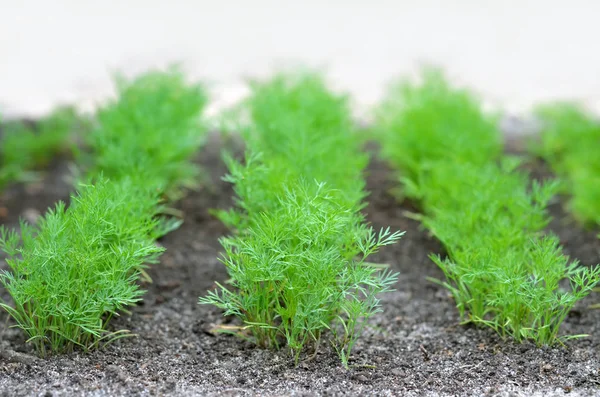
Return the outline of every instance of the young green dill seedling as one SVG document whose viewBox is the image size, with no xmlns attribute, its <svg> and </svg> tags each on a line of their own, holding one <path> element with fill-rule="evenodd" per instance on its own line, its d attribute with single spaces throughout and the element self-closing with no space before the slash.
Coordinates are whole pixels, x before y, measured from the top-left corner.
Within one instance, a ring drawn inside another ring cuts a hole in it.
<svg viewBox="0 0 600 397">
<path fill-rule="evenodd" d="M 439 282 L 452 292 L 461 316 L 474 323 L 489 326 L 503 336 L 507 335 L 519 340 L 530 339 L 541 345 L 551 344 L 570 338 L 557 335 L 560 325 L 571 308 L 590 292 L 600 279 L 600 268 L 581 268 L 567 259 L 562 253 L 556 237 L 543 237 L 542 231 L 549 221 L 545 207 L 560 186 L 555 182 L 529 185 L 528 176 L 515 171 L 520 162 L 513 158 L 501 158 L 500 134 L 493 120 L 482 113 L 476 100 L 466 92 L 453 90 L 438 73 L 427 72 L 421 86 L 402 85 L 392 92 L 384 104 L 378 125 L 386 158 L 400 171 L 404 195 L 420 203 L 423 214 L 417 217 L 446 246 L 447 258 L 431 257 L 447 277 L 445 282 Z M 569 280 L 571 289 L 565 292 L 558 284 L 563 280 Z"/>
<path fill-rule="evenodd" d="M 297 363 L 304 348 L 313 345 L 315 356 L 324 332 L 329 331 L 333 337 L 333 344 L 344 366 L 348 366 L 351 350 L 368 318 L 381 310 L 377 293 L 389 291 L 397 279 L 397 275 L 385 270 L 383 266 L 366 262 L 367 257 L 386 245 L 396 242 L 403 233 L 387 230 L 376 233 L 366 224 L 360 212 L 365 197 L 363 171 L 368 158 L 361 152 L 358 136 L 354 133 L 346 98 L 330 94 L 320 77 L 308 74 L 297 77 L 279 76 L 267 83 L 254 85 L 254 93 L 247 103 L 252 123 L 244 130 L 248 149 L 245 165 L 226 155 L 229 173 L 225 180 L 233 183 L 237 198 L 237 208 L 220 214 L 221 219 L 237 232 L 234 236 L 221 239 L 225 252 L 222 260 L 230 273 L 232 289 L 221 286 L 199 300 L 203 304 L 212 304 L 224 309 L 226 315 L 237 315 L 244 323 L 242 335 L 247 331 L 259 346 L 275 348 L 288 347 Z"/>
<path fill-rule="evenodd" d="M 187 85 L 181 72 L 174 70 L 167 72 L 150 72 L 129 82 L 119 78 L 118 83 L 119 96 L 117 101 L 108 105 L 98 112 L 98 127 L 89 135 L 87 142 L 90 148 L 90 156 L 91 168 L 87 175 L 93 180 L 95 175 L 102 174 L 114 181 L 124 176 L 140 179 L 137 183 L 162 189 L 164 193 L 175 198 L 183 187 L 190 187 L 195 185 L 198 175 L 198 169 L 191 161 L 203 142 L 207 131 L 200 122 L 201 113 L 207 102 L 207 97 L 203 88 L 198 85 Z"/>
<path fill-rule="evenodd" d="M 5 124 L 0 141 L 0 190 L 10 183 L 30 180 L 35 177 L 34 170 L 45 166 L 57 155 L 69 150 L 73 136 L 74 130 L 82 120 L 72 108 L 60 108 L 47 117 L 38 121 L 33 128 L 21 122 L 13 122 Z"/>
<path fill-rule="evenodd" d="M 243 233 L 221 240 L 225 251 L 223 259 L 231 278 L 231 284 L 237 291 L 222 286 L 200 299 L 200 303 L 215 305 L 225 310 L 225 315 L 236 315 L 241 319 L 259 346 L 279 348 L 284 340 L 297 362 L 304 347 L 310 343 L 314 344 L 315 353 L 323 332 L 331 329 L 335 337 L 334 345 L 344 365 L 348 365 L 351 350 L 367 319 L 381 310 L 377 294 L 390 291 L 398 276 L 366 262 L 366 258 L 383 246 L 394 243 L 402 235 L 385 230 L 378 234 L 364 224 L 361 214 L 345 206 L 340 191 L 329 189 L 324 183 L 296 181 L 293 187 L 285 187 L 285 194 L 279 198 L 279 204 L 267 212 L 256 213 Z M 246 183 L 244 179 L 238 179 L 236 186 Z M 248 173 L 256 172 L 249 166 Z"/>
<path fill-rule="evenodd" d="M 565 104 L 541 107 L 538 111 L 538 116 L 543 123 L 541 141 L 532 148 L 533 152 L 547 161 L 559 177 L 565 180 L 570 199 L 569 206 L 573 214 L 585 226 L 600 226 L 600 121 L 596 120 L 574 105 Z"/>
<path fill-rule="evenodd" d="M 135 185 L 125 177 L 117 183 L 99 178 L 95 186 L 83 186 L 78 195 L 73 196 L 68 210 L 62 202 L 43 216 L 35 227 L 22 223 L 20 234 L 1 228 L 0 248 L 7 254 L 10 270 L 0 274 L 0 281 L 14 300 L 14 307 L 6 303 L 0 304 L 16 321 L 16 326 L 25 331 L 36 350 L 42 357 L 50 353 L 70 352 L 76 347 L 88 350 L 128 335 L 126 330 L 108 332 L 107 323 L 121 310 L 139 300 L 143 292 L 139 288 L 137 281 L 146 263 L 154 263 L 163 249 L 154 245 L 155 216 L 160 209 L 156 192 Z"/>
<path fill-rule="evenodd" d="M 432 257 L 448 279 L 444 284 L 453 294 L 462 317 L 468 316 L 470 321 L 490 326 L 503 336 L 511 336 L 517 340 L 530 339 L 541 345 L 551 344 L 562 339 L 558 337 L 559 325 L 576 302 L 586 296 L 600 279 L 600 268 L 590 269 L 578 267 L 576 263 L 568 264 L 568 259 L 562 254 L 556 236 L 543 237 L 540 233 L 549 221 L 545 211 L 547 203 L 555 193 L 558 185 L 554 183 L 541 185 L 534 182 L 530 192 L 526 175 L 508 171 L 493 164 L 478 167 L 471 164 L 446 164 L 433 170 L 423 185 L 424 208 L 423 223 L 448 249 L 449 258 Z M 571 291 L 565 291 L 558 286 L 562 279 L 570 279 Z M 453 180 L 451 175 L 461 175 Z"/>
<path fill-rule="evenodd" d="M 383 140 L 382 153 L 392 164 L 402 170 L 402 175 L 414 181 L 430 161 L 443 160 L 484 164 L 499 157 L 502 152 L 502 137 L 497 127 L 498 117 L 484 114 L 481 110 L 479 102 L 469 91 L 452 88 L 439 70 L 428 69 L 423 72 L 421 85 L 414 85 L 404 82 L 399 82 L 392 85 L 384 101 L 376 113 L 377 129 Z"/>
<path fill-rule="evenodd" d="M 354 126 L 347 97 L 334 95 L 327 88 L 321 76 L 317 74 L 306 73 L 298 75 L 280 75 L 265 83 L 253 83 L 253 94 L 247 102 L 252 124 L 244 130 L 247 144 L 252 150 L 263 154 L 268 161 L 279 161 L 283 164 L 288 164 L 291 172 L 325 182 L 347 195 L 349 205 L 354 206 L 365 198 L 363 173 L 368 161 L 368 155 L 361 151 L 361 139 Z"/>
<path fill-rule="evenodd" d="M 331 188 L 339 189 L 348 206 L 362 208 L 361 202 L 366 196 L 363 174 L 369 157 L 361 151 L 360 136 L 356 133 L 346 97 L 331 95 L 320 75 L 308 73 L 297 75 L 280 75 L 265 83 L 252 84 L 253 93 L 245 104 L 251 119 L 250 124 L 240 126 L 248 149 L 247 162 L 268 163 L 268 167 L 279 168 L 278 172 L 263 174 L 256 178 L 253 173 L 245 176 L 254 180 L 252 184 L 237 185 L 229 176 L 238 196 L 242 198 L 239 202 L 240 209 L 220 213 L 221 219 L 233 229 L 244 228 L 241 224 L 249 213 L 268 210 L 278 204 L 279 197 L 284 193 L 283 188 L 288 180 L 302 178 L 324 182 Z M 226 159 L 231 175 L 237 172 L 241 165 L 226 154 Z"/>
<path fill-rule="evenodd" d="M 0 280 L 14 300 L 14 307 L 4 303 L 0 304 L 16 320 L 17 326 L 26 332 L 40 355 L 44 356 L 49 352 L 67 352 L 77 347 L 87 350 L 128 335 L 127 331 L 108 332 L 106 327 L 110 319 L 126 306 L 137 302 L 142 294 L 137 283 L 146 263 L 155 263 L 162 249 L 156 246 L 155 240 L 179 224 L 158 216 L 168 211 L 160 204 L 164 195 L 170 198 L 191 181 L 198 171 L 189 160 L 201 144 L 204 131 L 196 120 L 207 99 L 199 86 L 186 86 L 180 74 L 175 71 L 168 73 L 149 73 L 130 83 L 121 83 L 119 100 L 99 112 L 96 128 L 86 138 L 91 150 L 89 172 L 82 178 L 89 182 L 72 201 L 68 209 L 62 203 L 47 213 L 35 227 L 22 224 L 21 235 L 1 229 L 0 247 L 6 252 L 11 272 L 3 272 Z M 108 183 L 104 174 L 111 178 Z"/>
</svg>

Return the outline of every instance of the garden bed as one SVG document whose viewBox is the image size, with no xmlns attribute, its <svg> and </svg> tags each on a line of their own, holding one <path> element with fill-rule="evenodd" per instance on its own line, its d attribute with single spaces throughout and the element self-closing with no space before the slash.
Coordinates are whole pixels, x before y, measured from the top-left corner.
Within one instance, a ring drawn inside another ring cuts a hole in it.
<svg viewBox="0 0 600 397">
<path fill-rule="evenodd" d="M 3 327 L 0 336 L 0 395 L 231 395 L 509 395 L 595 395 L 600 393 L 600 311 L 587 308 L 600 300 L 594 293 L 578 305 L 563 323 L 562 332 L 569 334 L 590 334 L 587 338 L 570 341 L 566 348 L 537 348 L 534 344 L 502 340 L 492 330 L 460 325 L 456 307 L 447 290 L 426 278 L 443 278 L 443 274 L 427 255 L 442 252 L 442 246 L 421 228 L 418 222 L 406 217 L 406 211 L 415 211 L 409 204 L 399 204 L 389 192 L 395 185 L 392 172 L 381 162 L 373 160 L 369 168 L 367 218 L 376 228 L 389 227 L 407 232 L 399 243 L 384 248 L 374 260 L 389 264 L 400 273 L 395 292 L 382 295 L 383 313 L 376 315 L 365 335 L 357 341 L 348 370 L 344 369 L 334 351 L 323 343 L 316 358 L 295 367 L 286 350 L 276 352 L 263 350 L 232 336 L 213 333 L 214 327 L 230 320 L 213 306 L 197 304 L 198 297 L 214 286 L 214 281 L 224 282 L 227 278 L 225 268 L 217 259 L 221 250 L 218 238 L 228 233 L 228 229 L 208 212 L 215 208 L 230 209 L 233 193 L 230 185 L 220 179 L 227 171 L 219 156 L 222 143 L 215 133 L 198 157 L 203 168 L 209 175 L 211 183 L 181 200 L 177 206 L 184 213 L 185 223 L 160 241 L 167 249 L 160 263 L 149 268 L 153 283 L 142 286 L 148 291 L 142 303 L 112 322 L 111 329 L 125 328 L 136 334 L 137 338 L 126 338 L 88 354 L 78 352 L 42 359 L 37 358 L 20 330 Z M 44 212 L 55 200 L 67 198 L 71 190 L 66 162 L 56 162 L 40 184 L 27 187 L 19 186 L 5 190 L 0 199 L 0 206 L 4 207 L 2 223 L 15 226 L 20 215 Z M 594 265 L 600 256 L 600 241 L 593 232 L 584 232 L 563 210 L 559 201 L 549 207 L 554 219 L 550 227 L 559 236 L 567 254 L 587 265 Z M 535 164 L 534 175 L 541 177 L 549 174 L 542 164 Z M 1 313 L 0 323 L 11 325 L 5 313 Z M 10 298 L 2 289 L 1 299 Z"/>
</svg>

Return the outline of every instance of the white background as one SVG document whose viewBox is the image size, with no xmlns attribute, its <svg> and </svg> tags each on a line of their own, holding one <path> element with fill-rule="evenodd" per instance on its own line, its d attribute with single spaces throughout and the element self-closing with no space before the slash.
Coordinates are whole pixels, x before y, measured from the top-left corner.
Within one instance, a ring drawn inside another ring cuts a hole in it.
<svg viewBox="0 0 600 397">
<path fill-rule="evenodd" d="M 414 73 L 422 63 L 434 63 L 445 68 L 451 78 L 476 89 L 490 104 L 515 112 L 527 111 L 535 102 L 559 99 L 579 100 L 594 110 L 600 110 L 600 2 L 592 0 L 557 1 L 549 0 L 413 0 L 382 1 L 333 0 L 273 1 L 264 0 L 228 1 L 141 0 L 101 1 L 64 0 L 42 1 L 0 0 L 0 110 L 7 116 L 36 115 L 46 112 L 58 103 L 75 103 L 88 110 L 112 93 L 111 72 L 118 70 L 130 74 L 179 61 L 193 78 L 200 78 L 210 83 L 213 99 L 212 111 L 239 99 L 245 92 L 244 77 L 263 76 L 284 65 L 299 64 L 320 67 L 326 70 L 333 85 L 354 95 L 357 111 L 363 113 L 380 98 L 385 84 L 396 76 Z"/>
</svg>

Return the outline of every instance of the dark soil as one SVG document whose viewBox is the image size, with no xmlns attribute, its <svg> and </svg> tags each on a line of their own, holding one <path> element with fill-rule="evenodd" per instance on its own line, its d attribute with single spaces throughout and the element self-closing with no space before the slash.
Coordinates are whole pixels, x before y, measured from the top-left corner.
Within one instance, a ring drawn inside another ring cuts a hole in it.
<svg viewBox="0 0 600 397">
<path fill-rule="evenodd" d="M 591 334 L 588 338 L 573 341 L 565 348 L 539 348 L 502 339 L 489 330 L 460 325 L 457 311 L 446 290 L 425 278 L 443 276 L 427 256 L 431 253 L 442 253 L 441 246 L 405 214 L 415 209 L 406 204 L 400 205 L 388 191 L 394 186 L 391 172 L 377 160 L 370 166 L 368 181 L 369 196 L 368 218 L 376 228 L 386 226 L 407 231 L 400 243 L 381 252 L 377 260 L 389 264 L 401 274 L 395 292 L 382 296 L 384 313 L 375 316 L 372 326 L 356 345 L 350 370 L 343 368 L 334 352 L 323 343 L 315 360 L 294 367 L 287 351 L 264 351 L 232 336 L 211 334 L 214 327 L 232 320 L 223 317 L 217 308 L 197 305 L 197 299 L 217 282 L 227 280 L 226 272 L 218 260 L 220 249 L 218 238 L 228 231 L 208 213 L 211 208 L 228 208 L 231 204 L 232 188 L 219 179 L 226 172 L 218 154 L 220 142 L 215 136 L 199 158 L 212 179 L 212 186 L 191 193 L 177 205 L 185 213 L 185 224 L 160 242 L 167 248 L 160 264 L 151 267 L 152 284 L 143 285 L 148 290 L 143 303 L 114 321 L 112 327 L 130 329 L 137 337 L 118 341 L 101 350 L 87 354 L 78 352 L 42 360 L 36 358 L 19 330 L 3 326 L 12 324 L 3 313 L 0 317 L 0 395 L 11 396 L 95 395 L 103 396 L 170 395 L 278 395 L 369 395 L 410 396 L 414 395 L 501 396 L 600 395 L 600 310 L 591 310 L 587 306 L 600 301 L 598 294 L 581 303 L 565 321 L 563 332 L 571 334 Z M 70 188 L 66 163 L 56 163 L 38 187 L 15 187 L 5 192 L 0 200 L 2 222 L 12 226 L 20 216 L 42 212 L 56 200 L 67 198 Z M 591 231 L 583 231 L 563 212 L 561 202 L 556 202 L 551 208 L 554 218 L 551 229 L 559 235 L 568 253 L 588 265 L 599 261 L 600 242 Z M 0 297 L 7 299 L 6 291 L 0 290 Z"/>
</svg>

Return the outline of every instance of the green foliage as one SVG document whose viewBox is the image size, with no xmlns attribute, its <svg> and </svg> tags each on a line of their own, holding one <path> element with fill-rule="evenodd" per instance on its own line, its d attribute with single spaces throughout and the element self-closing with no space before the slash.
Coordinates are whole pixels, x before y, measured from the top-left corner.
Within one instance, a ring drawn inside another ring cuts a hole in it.
<svg viewBox="0 0 600 397">
<path fill-rule="evenodd" d="M 244 323 L 244 330 L 251 332 L 252 340 L 260 346 L 278 348 L 286 344 L 297 361 L 306 345 L 313 344 L 315 352 L 323 333 L 328 330 L 333 334 L 333 345 L 347 367 L 352 347 L 369 317 L 381 310 L 377 293 L 389 291 L 398 277 L 376 265 L 366 262 L 367 257 L 381 248 L 398 240 L 402 233 L 385 230 L 375 233 L 360 213 L 365 195 L 363 173 L 367 159 L 360 151 L 358 137 L 354 134 L 346 99 L 329 94 L 319 76 L 305 75 L 298 78 L 280 76 L 267 83 L 254 85 L 254 94 L 247 103 L 252 121 L 245 134 L 248 148 L 245 165 L 227 156 L 230 174 L 225 178 L 235 186 L 238 208 L 219 215 L 238 234 L 221 240 L 225 253 L 222 259 L 228 270 L 234 290 L 222 286 L 200 299 L 200 303 L 213 304 L 225 310 L 225 315 L 237 315 Z"/>
<path fill-rule="evenodd" d="M 30 180 L 35 177 L 34 170 L 45 166 L 58 154 L 66 152 L 70 148 L 75 128 L 84 120 L 71 108 L 60 108 L 47 117 L 40 120 L 33 127 L 21 122 L 13 122 L 5 124 L 0 142 L 0 190 L 10 183 Z"/>
<path fill-rule="evenodd" d="M 530 339 L 540 344 L 551 344 L 566 339 L 558 335 L 559 328 L 566 315 L 576 302 L 586 296 L 600 279 L 600 267 L 590 269 L 580 268 L 563 255 L 556 236 L 543 237 L 542 232 L 550 220 L 544 208 L 560 186 L 555 182 L 530 184 L 527 174 L 516 171 L 520 161 L 510 157 L 500 159 L 499 133 L 493 122 L 482 113 L 476 101 L 463 91 L 455 91 L 437 74 L 426 74 L 424 83 L 418 86 L 404 85 L 402 90 L 393 91 L 382 109 L 387 113 L 380 118 L 378 125 L 386 158 L 399 170 L 405 196 L 420 202 L 423 214 L 418 216 L 424 224 L 446 247 L 447 258 L 431 256 L 445 274 L 447 280 L 441 283 L 452 292 L 461 316 L 475 323 L 490 326 L 503 336 L 507 335 L 519 340 Z M 564 291 L 559 284 L 565 278 L 572 287 Z"/>
<path fill-rule="evenodd" d="M 429 170 L 425 177 L 421 178 L 416 186 L 425 214 L 423 218 L 424 225 L 434 233 L 446 246 L 455 248 L 465 246 L 494 246 L 499 251 L 515 246 L 520 246 L 546 227 L 549 221 L 545 208 L 559 186 L 555 183 L 540 184 L 535 181 L 530 189 L 527 175 L 513 171 L 514 164 L 505 163 L 500 166 L 491 163 L 479 166 L 469 163 L 444 162 Z"/>
<path fill-rule="evenodd" d="M 383 155 L 396 166 L 402 169 L 403 174 L 412 179 L 431 161 L 466 161 L 476 164 L 484 164 L 497 157 L 502 153 L 502 137 L 497 127 L 498 116 L 490 116 L 482 113 L 478 100 L 468 91 L 455 89 L 448 84 L 442 73 L 434 69 L 427 69 L 422 76 L 422 83 L 418 86 L 403 81 L 392 85 L 384 101 L 376 114 L 377 125 L 386 143 L 382 147 Z"/>
<path fill-rule="evenodd" d="M 362 201 L 365 197 L 363 172 L 368 162 L 368 156 L 362 152 L 360 138 L 354 129 L 347 97 L 331 95 L 319 74 L 303 74 L 296 76 L 280 75 L 265 83 L 253 83 L 253 94 L 245 105 L 252 121 L 247 125 L 237 126 L 242 130 L 248 150 L 246 161 L 252 171 L 246 170 L 244 177 L 253 179 L 252 183 L 241 184 L 235 183 L 243 166 L 228 155 L 224 156 L 231 174 L 225 179 L 234 184 L 239 209 L 235 209 L 226 214 L 221 212 L 221 219 L 232 228 L 242 229 L 246 214 L 270 210 L 279 205 L 279 198 L 285 193 L 284 188 L 288 183 L 294 184 L 301 178 L 323 182 L 340 192 L 340 199 L 345 200 L 348 206 L 360 210 L 363 206 Z M 260 172 L 264 167 L 276 169 L 278 172 Z"/>
<path fill-rule="evenodd" d="M 557 174 L 565 181 L 568 192 L 571 196 L 569 204 L 570 209 L 576 218 L 583 224 L 587 226 L 600 225 L 600 122 L 589 115 L 575 105 L 567 104 L 558 104 L 543 107 L 538 110 L 538 116 L 543 123 L 543 127 L 540 142 L 532 148 L 535 153 L 546 160 Z"/>
<path fill-rule="evenodd" d="M 395 275 L 365 262 L 366 257 L 383 246 L 395 242 L 401 234 L 383 231 L 378 234 L 364 224 L 359 213 L 347 209 L 339 199 L 339 194 L 320 183 L 297 182 L 280 200 L 280 204 L 271 211 L 256 214 L 248 228 L 241 234 L 221 240 L 226 253 L 223 259 L 237 293 L 222 286 L 199 302 L 213 304 L 225 310 L 226 315 L 232 314 L 240 317 L 260 346 L 279 348 L 283 338 L 297 360 L 304 346 L 309 342 L 318 343 L 324 330 L 333 328 L 338 334 L 335 343 L 342 360 L 347 364 L 351 348 L 365 323 L 366 319 L 379 311 L 378 293 L 388 291 L 396 280 Z"/>
<path fill-rule="evenodd" d="M 600 268 L 585 270 L 574 263 L 568 266 L 568 259 L 563 256 L 556 237 L 544 237 L 539 234 L 549 221 L 544 209 L 558 187 L 556 183 L 542 185 L 534 182 L 530 191 L 526 175 L 505 171 L 493 163 L 480 167 L 468 164 L 448 164 L 431 171 L 431 178 L 423 182 L 426 214 L 422 222 L 448 249 L 448 258 L 432 257 L 448 278 L 445 285 L 452 291 L 462 316 L 467 312 L 471 321 L 488 325 L 503 335 L 509 335 L 518 340 L 531 339 L 540 344 L 552 344 L 557 340 L 560 323 L 576 302 L 588 294 L 600 276 Z M 558 283 L 566 278 L 571 280 L 572 291 L 562 291 Z M 441 199 L 434 204 L 435 197 Z"/>
<path fill-rule="evenodd" d="M 253 87 L 253 94 L 248 103 L 252 124 L 246 131 L 245 137 L 248 145 L 253 150 L 264 154 L 266 160 L 277 165 L 286 166 L 286 172 L 295 173 L 290 177 L 308 176 L 320 181 L 325 181 L 346 194 L 352 194 L 348 199 L 349 205 L 355 205 L 365 197 L 363 171 L 368 162 L 368 156 L 360 151 L 361 142 L 355 130 L 350 111 L 347 97 L 332 95 L 318 74 L 304 74 L 297 76 L 280 75 L 265 84 L 255 83 Z"/>
<path fill-rule="evenodd" d="M 203 143 L 206 131 L 200 120 L 201 113 L 207 102 L 207 97 L 203 88 L 198 85 L 188 85 L 180 72 L 174 70 L 167 72 L 153 72 L 145 74 L 130 82 L 123 79 L 118 80 L 119 97 L 117 101 L 109 104 L 98 112 L 98 127 L 90 134 L 87 141 L 91 150 L 91 167 L 87 175 L 92 179 L 101 173 L 112 180 L 117 180 L 125 176 L 139 178 L 139 184 L 156 187 L 170 196 L 177 196 L 181 188 L 195 185 L 199 173 L 197 167 L 190 161 Z"/>
<path fill-rule="evenodd" d="M 138 301 L 142 293 L 136 283 L 145 263 L 155 263 L 162 248 L 155 246 L 153 235 L 156 224 L 155 216 L 159 209 L 157 193 L 136 185 L 127 179 L 109 183 L 100 177 L 95 186 L 83 186 L 78 195 L 73 196 L 68 210 L 62 202 L 41 218 L 37 226 L 21 224 L 21 234 L 1 228 L 0 248 L 8 255 L 7 262 L 12 272 L 2 272 L 0 280 L 14 300 L 14 308 L 4 303 L 0 304 L 16 321 L 16 326 L 24 330 L 40 355 L 44 356 L 49 352 L 69 352 L 76 346 L 87 350 L 126 335 L 126 330 L 108 332 L 105 325 L 119 310 Z"/>
<path fill-rule="evenodd" d="M 20 235 L 1 228 L 0 248 L 7 254 L 11 272 L 3 272 L 0 279 L 14 300 L 14 307 L 4 303 L 0 304 L 15 320 L 18 327 L 24 330 L 40 355 L 70 351 L 77 347 L 87 350 L 96 348 L 101 344 L 129 335 L 125 330 L 111 332 L 107 330 L 108 321 L 121 310 L 138 301 L 143 293 L 137 284 L 146 263 L 155 263 L 163 249 L 154 244 L 157 238 L 176 227 L 180 223 L 160 216 L 168 211 L 161 204 L 165 194 L 171 199 L 198 174 L 190 160 L 202 142 L 204 131 L 197 120 L 207 100 L 199 86 L 186 86 L 181 75 L 175 71 L 168 73 L 149 73 L 130 83 L 121 82 L 119 100 L 100 110 L 95 129 L 86 136 L 91 152 L 87 156 L 89 172 L 82 178 L 88 182 L 72 200 L 68 209 L 61 203 L 47 213 L 35 227 L 22 223 Z M 63 119 L 42 123 L 41 131 L 64 131 L 58 127 Z"/>
</svg>

